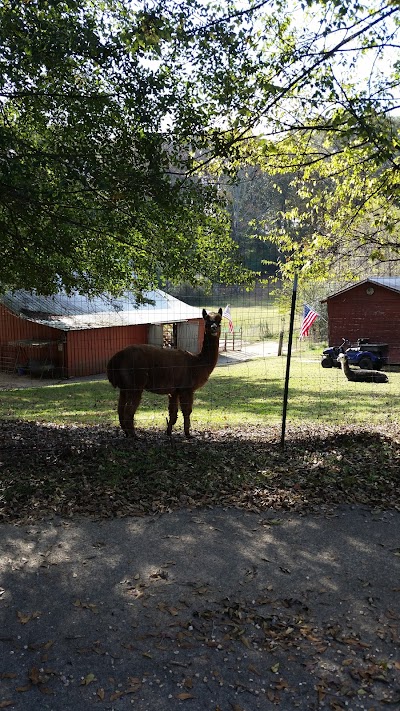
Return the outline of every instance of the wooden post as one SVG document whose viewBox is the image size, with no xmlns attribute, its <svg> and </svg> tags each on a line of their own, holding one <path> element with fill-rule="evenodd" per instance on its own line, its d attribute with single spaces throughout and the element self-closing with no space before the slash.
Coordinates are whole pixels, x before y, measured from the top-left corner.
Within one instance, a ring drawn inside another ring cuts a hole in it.
<svg viewBox="0 0 400 711">
<path fill-rule="evenodd" d="M 278 354 L 276 355 L 280 356 L 282 355 L 283 339 L 284 335 L 284 331 L 282 329 L 279 334 L 278 350 Z"/>
</svg>

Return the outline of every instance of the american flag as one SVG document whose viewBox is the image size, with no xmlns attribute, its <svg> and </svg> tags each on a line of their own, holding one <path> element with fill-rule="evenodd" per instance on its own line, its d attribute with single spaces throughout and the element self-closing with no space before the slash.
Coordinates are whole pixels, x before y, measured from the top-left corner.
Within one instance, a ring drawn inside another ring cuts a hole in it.
<svg viewBox="0 0 400 711">
<path fill-rule="evenodd" d="M 230 309 L 230 305 L 228 304 L 225 308 L 222 315 L 224 319 L 225 318 L 228 319 L 229 323 L 229 329 L 232 334 L 234 330 L 233 322 L 232 321 Z"/>
<path fill-rule="evenodd" d="M 300 337 L 309 336 L 309 331 L 314 321 L 318 318 L 319 314 L 306 304 L 304 304 L 303 314 L 303 318 L 300 330 Z"/>
</svg>

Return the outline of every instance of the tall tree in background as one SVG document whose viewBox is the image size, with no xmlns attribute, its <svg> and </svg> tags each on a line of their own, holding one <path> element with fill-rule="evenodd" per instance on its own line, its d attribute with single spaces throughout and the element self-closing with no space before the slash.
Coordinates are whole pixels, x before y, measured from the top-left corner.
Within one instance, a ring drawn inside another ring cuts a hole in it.
<svg viewBox="0 0 400 711">
<path fill-rule="evenodd" d="M 139 290 L 161 279 L 195 281 L 199 274 L 214 280 L 237 281 L 241 276 L 218 182 L 211 177 L 222 170 L 233 176 L 244 163 L 298 176 L 304 212 L 282 211 L 281 226 L 303 222 L 310 229 L 300 245 L 280 227 L 280 248 L 298 257 L 300 266 L 318 265 L 320 274 L 336 250 L 344 225 L 355 225 L 354 239 L 377 240 L 377 232 L 393 235 L 397 224 L 398 134 L 390 117 L 397 100 L 399 73 L 397 36 L 399 9 L 397 1 L 303 0 L 289 4 L 280 0 L 217 3 L 189 0 L 127 3 L 117 0 L 90 1 L 4 0 L 0 8 L 0 235 L 2 251 L 0 278 L 1 288 L 36 288 L 49 293 L 62 287 L 94 293 L 132 286 Z M 342 186 L 343 194 L 329 194 L 329 183 Z M 384 248 L 378 238 L 375 256 Z"/>
</svg>

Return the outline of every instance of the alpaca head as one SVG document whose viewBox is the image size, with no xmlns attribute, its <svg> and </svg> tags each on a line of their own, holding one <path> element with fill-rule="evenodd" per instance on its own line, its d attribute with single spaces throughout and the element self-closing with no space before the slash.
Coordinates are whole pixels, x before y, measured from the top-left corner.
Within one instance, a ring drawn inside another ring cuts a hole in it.
<svg viewBox="0 0 400 711">
<path fill-rule="evenodd" d="M 208 313 L 204 308 L 202 313 L 205 323 L 205 334 L 211 336 L 220 338 L 221 328 L 222 312 L 222 308 L 220 308 L 217 313 Z"/>
</svg>

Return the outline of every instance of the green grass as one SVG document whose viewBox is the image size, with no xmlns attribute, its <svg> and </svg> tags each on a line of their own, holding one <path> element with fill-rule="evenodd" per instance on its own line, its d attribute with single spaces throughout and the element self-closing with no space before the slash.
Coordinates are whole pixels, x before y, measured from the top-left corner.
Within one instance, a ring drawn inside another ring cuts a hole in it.
<svg viewBox="0 0 400 711">
<path fill-rule="evenodd" d="M 295 425 L 319 422 L 329 424 L 379 424 L 400 421 L 400 372 L 389 373 L 389 384 L 349 383 L 338 369 L 321 369 L 318 353 L 309 351 L 293 355 L 292 361 L 287 419 Z M 191 428 L 201 430 L 209 428 L 238 427 L 243 423 L 247 425 L 263 425 L 276 424 L 281 422 L 286 358 L 271 357 L 263 359 L 216 368 L 205 387 L 196 392 Z M 95 380 L 4 391 L 0 395 L 0 419 L 18 419 L 59 424 L 96 424 L 117 425 L 116 407 L 118 394 L 107 381 Z M 145 393 L 136 416 L 136 423 L 139 428 L 159 428 L 164 430 L 167 411 L 167 398 Z M 174 429 L 182 429 L 181 414 Z"/>
<path fill-rule="evenodd" d="M 262 303 L 243 305 L 243 298 L 237 304 L 231 303 L 231 314 L 235 330 L 242 329 L 242 336 L 244 341 L 253 342 L 272 338 L 277 339 L 282 326 L 282 315 L 279 310 L 278 304 L 270 299 Z M 206 309 L 216 311 L 220 305 L 214 304 L 210 306 Z M 285 324 L 288 325 L 289 321 L 289 315 L 284 315 Z M 223 319 L 222 326 L 228 328 L 228 322 Z"/>
<path fill-rule="evenodd" d="M 322 370 L 318 357 L 307 351 L 293 356 L 290 386 L 285 449 L 280 448 L 281 420 L 286 358 L 273 357 L 216 368 L 205 387 L 196 393 L 192 421 L 193 438 L 186 440 L 180 415 L 172 439 L 165 437 L 168 398 L 145 394 L 136 418 L 139 438 L 133 441 L 125 438 L 117 426 L 116 406 L 118 394 L 106 380 L 87 381 L 0 392 L 0 440 L 2 444 L 0 480 L 0 521 L 29 522 L 49 516 L 89 516 L 97 518 L 171 511 L 182 506 L 232 506 L 264 512 L 274 509 L 299 510 L 351 502 L 383 508 L 396 508 L 400 499 L 399 465 L 400 461 L 399 411 L 400 373 L 390 373 L 388 384 L 348 383 L 340 370 Z"/>
</svg>

